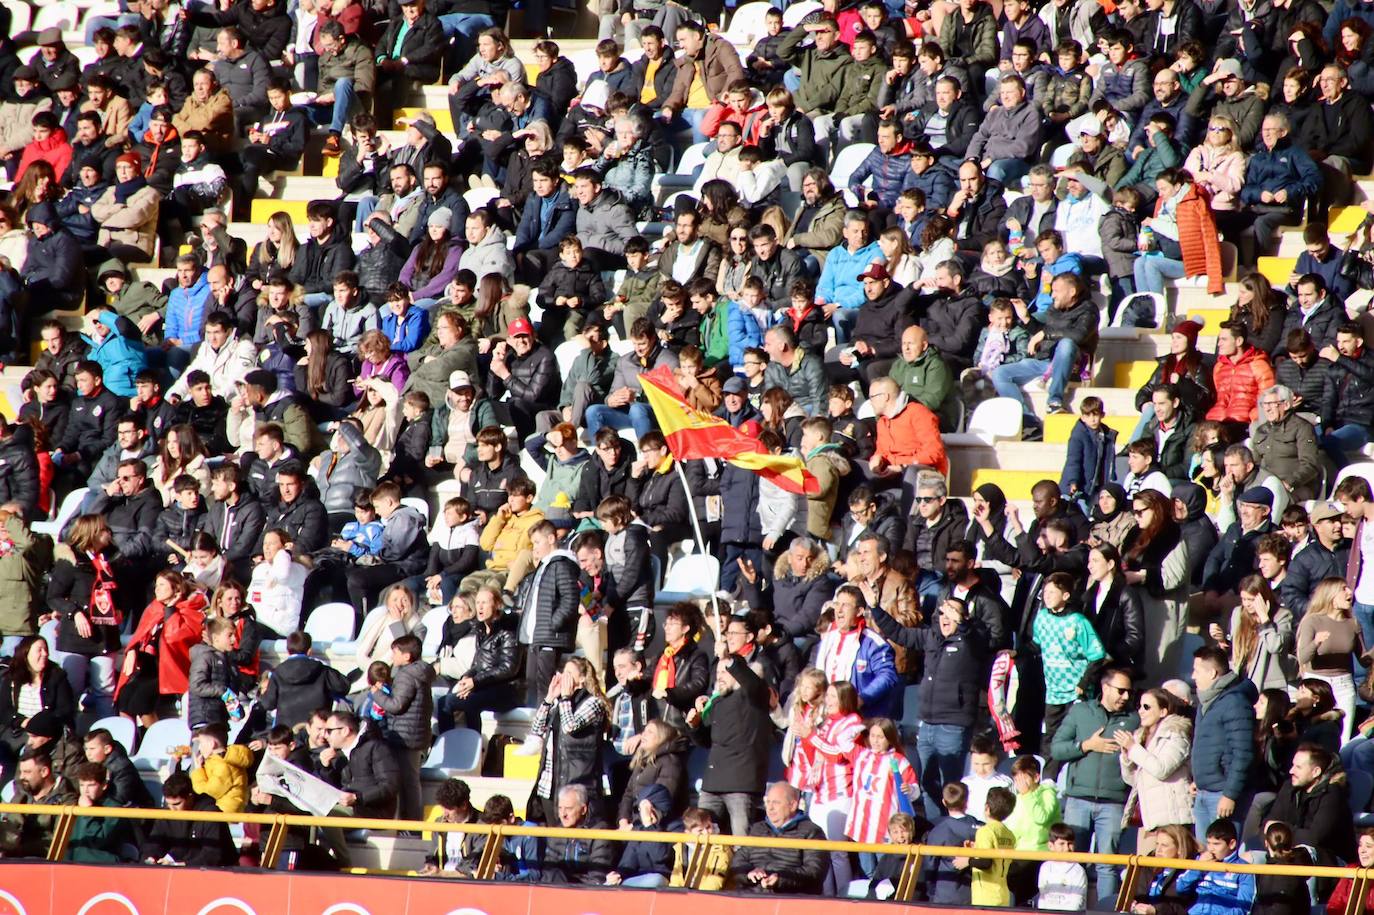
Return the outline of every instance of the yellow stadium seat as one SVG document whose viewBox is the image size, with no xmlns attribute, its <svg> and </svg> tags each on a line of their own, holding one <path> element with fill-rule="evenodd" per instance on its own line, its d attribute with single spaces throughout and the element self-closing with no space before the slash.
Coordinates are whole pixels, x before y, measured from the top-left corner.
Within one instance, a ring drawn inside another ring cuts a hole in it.
<svg viewBox="0 0 1374 915">
<path fill-rule="evenodd" d="M 1044 423 L 1044 443 L 1068 443 L 1073 427 L 1079 418 L 1076 414 L 1053 414 L 1046 417 Z M 1138 414 L 1107 415 L 1104 420 L 1109 427 L 1116 430 L 1121 440 L 1132 431 L 1140 418 Z"/>
<path fill-rule="evenodd" d="M 1292 273 L 1296 265 L 1297 257 L 1270 257 L 1262 256 L 1257 259 L 1257 270 L 1276 288 L 1281 288 L 1287 285 L 1289 277 Z"/>
<path fill-rule="evenodd" d="M 1041 480 L 1058 480 L 1061 472 L 1061 468 L 1043 471 L 1035 470 L 1010 470 L 994 468 L 981 468 L 973 471 L 970 488 L 974 489 L 986 483 L 991 483 L 1000 487 L 1007 499 L 1015 501 L 1030 501 L 1032 497 L 1032 487 Z"/>
<path fill-rule="evenodd" d="M 1362 206 L 1346 206 L 1348 207 L 1332 208 L 1329 213 L 1328 228 L 1329 233 L 1333 235 L 1342 234 L 1349 234 L 1355 232 L 1369 213 Z"/>
<path fill-rule="evenodd" d="M 503 777 L 509 779 L 521 779 L 533 781 L 537 779 L 540 756 L 536 755 L 521 755 L 516 752 L 522 745 L 518 743 L 512 743 L 505 746 L 503 764 Z"/>
<path fill-rule="evenodd" d="M 409 119 L 426 110 L 434 119 L 436 128 L 447 133 L 454 133 L 454 127 L 451 114 L 447 109 L 410 107 L 404 107 L 396 110 L 395 115 L 394 129 L 404 129 L 404 125 L 399 123 L 401 118 Z"/>
<path fill-rule="evenodd" d="M 322 177 L 337 178 L 339 173 L 339 157 L 325 157 L 323 161 L 322 172 Z"/>
<path fill-rule="evenodd" d="M 251 221 L 263 225 L 275 212 L 284 211 L 290 215 L 295 225 L 304 225 L 307 219 L 306 212 L 309 201 L 300 200 L 296 201 L 290 201 L 271 198 L 255 198 L 251 205 Z"/>
<path fill-rule="evenodd" d="M 1140 360 L 1129 362 L 1120 362 L 1115 365 L 1113 381 L 1113 387 L 1137 390 L 1149 381 L 1157 367 L 1157 362 L 1153 360 Z"/>
</svg>

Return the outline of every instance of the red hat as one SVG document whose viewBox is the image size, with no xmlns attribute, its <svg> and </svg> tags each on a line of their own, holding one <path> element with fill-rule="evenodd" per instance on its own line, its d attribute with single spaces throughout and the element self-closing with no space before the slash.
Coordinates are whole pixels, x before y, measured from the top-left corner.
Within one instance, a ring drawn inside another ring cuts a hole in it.
<svg viewBox="0 0 1374 915">
<path fill-rule="evenodd" d="M 1203 326 L 1203 321 L 1196 319 L 1190 318 L 1178 322 L 1172 329 L 1171 333 L 1181 334 L 1187 337 L 1192 347 L 1196 347 L 1197 339 Z"/>
<path fill-rule="evenodd" d="M 748 437 L 756 439 L 761 435 L 762 428 L 759 422 L 752 419 L 748 419 L 741 423 L 739 427 L 739 431 Z"/>
<path fill-rule="evenodd" d="M 116 160 L 116 164 L 123 163 L 129 163 L 136 169 L 141 169 L 142 165 L 142 159 L 138 152 L 129 151 L 119 156 Z"/>
<path fill-rule="evenodd" d="M 534 335 L 534 329 L 531 323 L 527 318 L 522 317 L 514 320 L 508 325 L 507 336 L 511 337 L 519 335 Z"/>
<path fill-rule="evenodd" d="M 891 278 L 883 263 L 874 261 L 865 272 L 860 274 L 857 279 L 861 281 L 866 279 L 883 280 L 887 280 Z"/>
</svg>

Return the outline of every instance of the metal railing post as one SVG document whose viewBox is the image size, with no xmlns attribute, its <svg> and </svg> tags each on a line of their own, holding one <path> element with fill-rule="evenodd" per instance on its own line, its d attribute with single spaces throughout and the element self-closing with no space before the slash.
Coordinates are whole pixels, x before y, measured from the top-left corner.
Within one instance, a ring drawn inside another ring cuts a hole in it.
<svg viewBox="0 0 1374 915">
<path fill-rule="evenodd" d="M 1352 887 L 1344 909 L 1344 915 L 1363 915 L 1365 908 L 1365 902 L 1369 887 L 1369 882 L 1371 871 L 1364 868 L 1357 868 L 1352 879 Z"/>
<path fill-rule="evenodd" d="M 284 816 L 278 816 L 270 826 L 266 838 L 262 843 L 262 847 L 260 855 L 260 866 L 266 869 L 276 869 L 288 830 Z"/>
</svg>

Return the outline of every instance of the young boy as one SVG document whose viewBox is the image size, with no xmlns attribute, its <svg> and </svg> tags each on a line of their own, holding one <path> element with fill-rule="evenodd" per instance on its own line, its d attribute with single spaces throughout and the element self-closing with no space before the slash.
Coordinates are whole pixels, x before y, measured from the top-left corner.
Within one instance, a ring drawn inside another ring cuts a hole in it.
<svg viewBox="0 0 1374 915">
<path fill-rule="evenodd" d="M 1126 187 L 1112 193 L 1112 207 L 1101 219 L 1099 224 L 1103 253 L 1107 263 L 1111 290 L 1109 312 L 1113 318 L 1123 300 L 1135 293 L 1134 276 L 1134 263 L 1139 254 L 1138 247 L 1140 223 L 1138 214 L 1142 201 L 1141 195 L 1135 188 Z"/>
<path fill-rule="evenodd" d="M 819 492 L 807 495 L 807 536 L 827 544 L 831 537 L 831 522 L 838 496 L 842 477 L 847 476 L 852 468 L 841 446 L 833 441 L 833 425 L 827 417 L 811 417 L 803 421 L 800 445 L 800 451 L 808 469 L 820 482 Z"/>
<path fill-rule="evenodd" d="M 378 328 L 388 339 L 392 352 L 404 354 L 412 352 L 420 347 L 429 331 L 429 314 L 426 309 L 414 306 L 410 289 L 405 283 L 396 282 L 387 287 L 386 308 L 382 311 Z"/>
<path fill-rule="evenodd" d="M 1016 805 L 1006 824 L 1016 837 L 1016 848 L 1023 850 L 1045 851 L 1048 846 L 1051 825 L 1060 822 L 1060 807 L 1054 785 L 1041 782 L 1041 765 L 1033 755 L 1022 755 L 1015 759 L 1012 766 L 1012 775 L 1016 796 Z M 1013 863 L 1008 875 L 1008 881 L 1018 905 L 1029 905 L 1036 892 L 1037 862 L 1018 861 Z"/>
<path fill-rule="evenodd" d="M 159 513 L 153 531 L 153 542 L 156 548 L 166 548 L 168 552 L 168 564 L 175 568 L 182 567 L 188 556 L 200 521 L 206 512 L 201 500 L 199 480 L 188 474 L 180 474 L 173 481 L 173 504 Z"/>
<path fill-rule="evenodd" d="M 996 770 L 1002 756 L 1000 745 L 993 737 L 984 735 L 972 740 L 970 751 L 970 772 L 961 780 L 968 790 L 967 808 L 972 816 L 979 818 L 973 811 L 982 811 L 989 792 L 994 788 L 1011 789 L 1014 781 L 1008 776 Z"/>
<path fill-rule="evenodd" d="M 832 441 L 840 446 L 851 460 L 867 461 L 875 449 L 875 435 L 873 427 L 865 420 L 858 418 L 854 411 L 855 394 L 848 385 L 838 383 L 831 386 L 828 392 L 827 411 L 832 427 Z"/>
<path fill-rule="evenodd" d="M 700 315 L 689 306 L 686 287 L 674 280 L 668 279 L 660 284 L 658 301 L 651 309 L 650 318 L 661 343 L 675 351 L 688 344 L 696 345 L 700 344 Z"/>
<path fill-rule="evenodd" d="M 1069 39 L 1061 43 L 1054 51 L 1059 70 L 1050 70 L 1043 96 L 1037 95 L 1037 101 L 1041 103 L 1047 119 L 1054 125 L 1061 128 L 1071 120 L 1087 112 L 1093 88 L 1093 81 L 1084 68 L 1082 47 L 1077 41 Z"/>
<path fill-rule="evenodd" d="M 974 840 L 980 823 L 967 813 L 968 789 L 962 782 L 952 782 L 944 785 L 941 798 L 946 814 L 935 822 L 925 841 L 933 846 L 962 847 Z M 922 876 L 928 901 L 935 904 L 956 905 L 969 905 L 971 880 L 966 868 L 955 868 L 954 859 L 933 856 L 924 859 Z"/>
<path fill-rule="evenodd" d="M 385 478 L 395 482 L 407 492 L 421 480 L 430 443 L 433 413 L 428 395 L 422 390 L 411 390 L 402 397 L 402 422 L 397 431 L 392 460 Z"/>
<path fill-rule="evenodd" d="M 383 727 L 387 713 L 371 699 L 371 693 L 374 691 L 390 697 L 392 693 L 392 668 L 386 661 L 374 661 L 367 669 L 366 678 L 368 689 L 358 699 L 358 716 Z"/>
<path fill-rule="evenodd" d="M 649 243 L 643 236 L 634 236 L 626 242 L 624 253 L 627 264 L 627 270 L 613 301 L 604 308 L 604 315 L 608 320 L 612 320 L 621 339 L 628 339 L 628 331 L 639 318 L 647 315 L 654 300 L 657 296 L 662 275 L 656 267 L 649 266 Z"/>
<path fill-rule="evenodd" d="M 121 852 L 123 847 L 135 841 L 130 821 L 113 818 L 80 816 L 76 818 L 69 841 L 67 859 L 74 862 L 111 864 L 127 859 Z M 77 807 L 119 807 L 115 799 L 107 796 L 108 775 L 103 763 L 86 762 L 76 767 Z"/>
<path fill-rule="evenodd" d="M 236 676 L 228 654 L 238 646 L 237 630 L 233 621 L 220 617 L 212 617 L 205 622 L 205 641 L 192 647 L 189 680 L 188 724 L 193 728 L 215 724 L 226 726 L 235 712 L 241 717 L 243 713 L 236 691 Z"/>
<path fill-rule="evenodd" d="M 869 881 L 868 897 L 886 900 L 893 896 L 900 881 L 906 857 L 901 854 L 874 854 L 872 870 L 868 873 Z M 890 817 L 887 828 L 887 843 L 894 845 L 908 845 L 917 841 L 917 821 L 909 814 L 898 812 Z"/>
<path fill-rule="evenodd" d="M 747 350 L 761 345 L 763 334 L 773 322 L 773 317 L 767 306 L 765 289 L 761 279 L 750 276 L 741 286 L 738 301 L 734 303 L 735 312 L 731 322 L 731 363 L 736 372 L 743 369 L 744 354 Z M 738 329 L 733 325 L 741 325 Z"/>
<path fill-rule="evenodd" d="M 708 891 L 719 891 L 725 889 L 730 880 L 730 868 L 731 852 L 723 845 L 705 845 L 706 838 L 719 833 L 719 826 L 710 812 L 697 807 L 689 807 L 682 815 L 682 829 L 687 840 L 673 845 L 673 863 L 668 885 L 674 887 L 687 887 L 687 876 L 698 854 L 705 853 L 707 857 L 697 889 Z"/>
<path fill-rule="evenodd" d="M 553 265 L 539 287 L 540 302 L 544 309 L 544 317 L 540 327 L 549 329 L 542 335 L 546 342 L 554 346 L 578 334 L 591 313 L 606 301 L 607 295 L 600 273 L 584 260 L 583 244 L 576 235 L 568 235 L 559 244 L 559 263 Z"/>
<path fill-rule="evenodd" d="M 829 324 L 825 317 L 822 307 L 815 304 L 815 284 L 809 280 L 797 279 L 789 289 L 790 306 L 780 313 L 778 322 L 790 327 L 798 339 L 799 348 L 812 352 L 819 357 L 823 356 L 826 347 Z M 755 277 L 751 277 L 747 282 L 758 282 L 761 288 L 763 283 Z"/>
<path fill-rule="evenodd" d="M 699 322 L 696 345 L 702 350 L 707 366 L 713 367 L 728 360 L 733 364 L 732 351 L 738 352 L 738 364 L 743 362 L 743 347 L 760 344 L 761 338 L 757 324 L 753 322 L 752 334 L 731 314 L 735 309 L 730 300 L 718 294 L 713 278 L 701 277 L 688 284 L 687 291 L 692 310 Z"/>
<path fill-rule="evenodd" d="M 480 560 L 480 527 L 468 500 L 461 497 L 448 499 L 443 508 L 444 526 L 431 541 L 429 557 L 424 574 L 427 594 L 432 605 L 447 605 L 457 592 L 460 580 L 478 567 Z"/>
<path fill-rule="evenodd" d="M 247 802 L 249 778 L 247 773 L 254 763 L 254 753 L 248 746 L 239 744 L 228 745 L 227 727 L 223 724 L 209 724 L 194 732 L 191 757 L 192 761 L 191 780 L 196 792 L 213 798 L 221 812 L 232 813 L 242 812 Z M 230 622 L 221 618 L 211 622 Z"/>
<path fill-rule="evenodd" d="M 573 182 L 572 174 L 587 162 L 589 155 L 589 147 L 586 141 L 579 136 L 572 136 L 562 142 L 562 161 L 561 166 L 564 178 L 571 186 Z"/>
<path fill-rule="evenodd" d="M 1143 490 L 1152 489 L 1159 492 L 1168 498 L 1172 498 L 1172 487 L 1157 463 L 1155 439 L 1146 437 L 1132 442 L 1127 446 L 1126 455 L 1129 471 L 1122 483 L 1129 498 L 1133 498 Z"/>
<path fill-rule="evenodd" d="M 771 7 L 765 15 L 765 33 L 756 43 L 751 53 L 747 56 L 745 63 L 753 82 L 764 90 L 781 85 L 784 75 L 791 65 L 777 54 L 778 48 L 785 34 L 782 11 Z"/>
<path fill-rule="evenodd" d="M 1071 431 L 1067 459 L 1061 475 L 1060 488 L 1065 497 L 1080 502 L 1086 509 L 1102 485 L 1116 480 L 1116 431 L 1104 423 L 1105 409 L 1103 402 L 1098 396 L 1088 396 L 1079 403 L 1080 418 Z"/>
<path fill-rule="evenodd" d="M 953 866 L 960 869 L 972 869 L 971 905 L 1007 907 L 1012 904 L 1006 875 L 1011 863 L 1009 859 L 980 859 L 973 857 L 952 858 Z M 969 848 L 1012 850 L 1016 844 L 1015 837 L 1003 822 L 1013 811 L 1016 802 L 1010 790 L 995 786 L 988 791 L 984 809 L 985 824 L 979 827 L 973 841 L 964 843 Z"/>
<path fill-rule="evenodd" d="M 959 376 L 961 392 L 966 404 L 975 405 L 997 395 L 990 379 L 991 374 L 998 366 L 1017 362 L 1025 358 L 1030 336 L 1025 326 L 1017 323 L 1015 308 L 1008 298 L 995 298 L 989 306 L 988 324 L 981 332 L 975 348 L 973 365 Z"/>
<path fill-rule="evenodd" d="M 1072 703 L 1078 699 L 1078 686 L 1091 663 L 1103 659 L 1105 651 L 1092 624 L 1073 601 L 1076 585 L 1075 577 L 1069 572 L 1053 572 L 1045 580 L 1041 594 L 1041 607 L 1032 624 L 1032 638 L 1042 653 L 1045 688 L 1044 726 L 1046 735 L 1052 739 Z"/>
<path fill-rule="evenodd" d="M 1225 871 L 1213 872 L 1189 871 L 1181 875 L 1175 885 L 1176 892 L 1208 900 L 1210 911 L 1220 913 L 1247 913 L 1255 899 L 1256 890 L 1255 875 Z M 1237 829 L 1229 819 L 1217 819 L 1206 830 L 1206 847 L 1197 860 L 1232 864 L 1245 863 L 1239 854 Z"/>
<path fill-rule="evenodd" d="M 167 402 L 163 396 L 161 381 L 157 372 L 145 368 L 135 375 L 135 396 L 130 399 L 130 410 L 145 430 L 150 440 L 161 441 L 165 436 L 166 431 L 176 424 L 178 408 Z"/>
<path fill-rule="evenodd" d="M 1087 874 L 1083 865 L 1076 862 L 1055 860 L 1040 862 L 1036 907 L 1040 909 L 1062 911 L 1084 911 L 1086 907 L 1087 883 Z M 1066 854 L 1076 851 L 1073 828 L 1059 821 L 1051 826 L 1048 833 L 1048 850 L 1055 853 Z"/>
</svg>

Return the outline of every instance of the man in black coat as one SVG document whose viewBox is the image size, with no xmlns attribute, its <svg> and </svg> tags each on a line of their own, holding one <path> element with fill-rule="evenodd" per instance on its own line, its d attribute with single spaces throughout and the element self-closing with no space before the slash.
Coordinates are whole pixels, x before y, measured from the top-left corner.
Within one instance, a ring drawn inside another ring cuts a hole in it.
<svg viewBox="0 0 1374 915">
<path fill-rule="evenodd" d="M 1289 780 L 1279 788 L 1278 794 L 1268 812 L 1265 822 L 1282 821 L 1293 826 L 1295 844 L 1305 845 L 1317 850 L 1318 864 L 1333 864 L 1336 858 L 1349 861 L 1355 858 L 1355 833 L 1349 806 L 1349 786 L 1338 762 L 1329 751 L 1313 743 L 1302 743 L 1294 755 Z"/>
<path fill-rule="evenodd" d="M 1001 237 L 1007 206 L 1003 198 L 1003 187 L 1000 182 L 987 178 L 978 162 L 970 160 L 959 166 L 959 188 L 946 209 L 946 213 L 955 223 L 957 240 L 960 251 L 967 252 L 976 259 L 981 256 L 981 249 L 987 241 Z"/>
<path fill-rule="evenodd" d="M 495 401 L 503 399 L 521 440 L 526 439 L 534 432 L 536 418 L 540 412 L 557 409 L 561 383 L 561 375 L 553 351 L 535 338 L 533 326 L 527 318 L 522 317 L 511 322 L 507 329 L 507 340 L 494 345 L 486 392 Z"/>
<path fill-rule="evenodd" d="M 1292 559 L 1288 566 L 1288 572 L 1279 586 L 1281 603 L 1291 611 L 1295 618 L 1300 618 L 1306 611 L 1312 592 L 1321 581 L 1330 577 L 1345 578 L 1350 547 L 1342 541 L 1341 528 L 1342 510 L 1327 502 L 1318 502 L 1309 514 L 1312 534 L 1306 545 Z"/>
<path fill-rule="evenodd" d="M 833 595 L 840 579 L 831 572 L 831 564 L 827 553 L 812 540 L 802 537 L 793 540 L 785 554 L 779 557 L 774 567 L 771 591 L 774 622 L 774 627 L 783 631 L 787 638 L 804 640 L 807 655 L 818 640 L 816 628 L 825 604 Z"/>
<path fill-rule="evenodd" d="M 1009 625 L 1010 609 L 1000 594 L 1000 577 L 990 570 L 981 570 L 977 565 L 977 548 L 970 540 L 958 539 L 947 544 L 944 555 L 944 580 L 937 598 L 937 604 L 951 597 L 962 600 L 968 610 L 969 618 L 977 621 L 987 636 L 990 653 L 1010 648 L 1012 644 Z"/>
<path fill-rule="evenodd" d="M 140 860 L 160 861 L 165 858 L 188 867 L 227 867 L 237 864 L 238 854 L 227 823 L 210 821 L 157 820 L 146 824 L 139 847 Z M 163 797 L 165 808 L 170 811 L 219 812 L 215 799 L 194 791 L 189 775 L 183 772 L 174 772 L 163 782 Z M 300 813 L 293 808 L 291 812 Z"/>
<path fill-rule="evenodd" d="M 296 555 L 309 555 L 325 547 L 329 541 L 328 517 L 324 505 L 317 496 L 307 493 L 307 476 L 300 462 L 292 461 L 276 470 L 277 502 L 268 504 L 265 510 L 265 530 L 277 528 L 287 532 L 288 548 Z"/>
<path fill-rule="evenodd" d="M 912 323 L 915 298 L 914 290 L 896 285 L 882 263 L 874 262 L 858 278 L 863 284 L 865 299 L 858 311 L 851 333 L 851 350 L 841 350 L 839 361 L 825 364 L 832 381 L 846 383 L 859 378 L 866 388 L 872 381 L 885 376 L 900 352 L 902 332 Z"/>
<path fill-rule="evenodd" d="M 937 288 L 935 294 L 920 303 L 918 324 L 926 331 L 930 343 L 956 378 L 962 370 L 971 366 L 980 333 L 987 325 L 987 310 L 976 294 L 964 288 L 966 278 L 963 266 L 956 258 L 937 264 L 934 275 Z"/>
<path fill-rule="evenodd" d="M 441 209 L 448 209 L 450 217 L 450 236 L 458 241 L 465 237 L 465 223 L 470 211 L 463 195 L 450 184 L 449 166 L 442 159 L 425 163 L 422 168 L 422 180 L 423 194 L 419 201 L 417 216 L 407 241 L 413 246 L 420 244 L 426 237 L 429 218 L 432 213 Z"/>
<path fill-rule="evenodd" d="M 245 490 L 237 466 L 225 465 L 214 469 L 211 474 L 210 490 L 212 498 L 199 527 L 211 535 L 220 546 L 224 560 L 240 582 L 251 579 L 252 558 L 265 526 L 265 513 L 261 504 Z"/>
<path fill-rule="evenodd" d="M 352 269 L 355 263 L 350 234 L 338 222 L 337 206 L 332 201 L 316 200 L 307 206 L 308 240 L 299 250 L 288 275 L 292 282 L 304 288 L 306 295 L 306 304 L 316 307 L 324 306 L 331 298 L 334 277 L 341 271 Z"/>
<path fill-rule="evenodd" d="M 275 724 L 293 728 L 309 720 L 312 712 L 317 709 L 331 707 L 335 701 L 347 695 L 349 691 L 349 681 L 329 664 L 311 656 L 312 640 L 308 633 L 297 631 L 286 636 L 288 657 L 273 670 L 260 702 L 265 709 L 275 712 Z"/>
<path fill-rule="evenodd" d="M 286 13 L 286 6 L 276 0 L 247 0 L 233 4 L 225 10 L 219 10 L 213 5 L 193 5 L 183 9 L 182 16 L 193 25 L 203 27 L 236 27 L 243 36 L 247 46 L 269 61 L 280 59 L 290 39 L 293 23 Z"/>
<path fill-rule="evenodd" d="M 707 768 L 701 780 L 699 807 L 712 813 L 723 826 L 728 821 L 732 835 L 750 835 L 763 793 L 773 746 L 770 728 L 768 686 L 743 658 L 729 656 L 724 640 L 716 644 L 716 655 L 723 662 L 718 665 L 714 699 L 708 716 L 703 715 L 708 698 L 702 694 L 686 716 L 685 722 L 693 741 L 709 748 Z M 780 807 L 771 818 L 780 828 L 790 824 L 797 807 L 794 793 L 790 813 L 784 814 Z M 823 863 L 815 884 L 817 893 L 826 870 Z M 806 820 L 817 833 L 792 837 L 818 838 L 824 835 Z M 824 863 L 827 859 L 824 852 L 814 852 Z"/>
<path fill-rule="evenodd" d="M 543 882 L 604 886 L 607 872 L 611 870 L 616 859 L 616 846 L 609 841 L 575 838 L 551 838 L 546 840 L 540 871 Z M 592 818 L 586 786 L 578 784 L 562 786 L 557 796 L 558 825 L 565 829 L 605 829 L 608 825 Z"/>
<path fill-rule="evenodd" d="M 417 84 L 429 84 L 437 81 L 448 42 L 438 19 L 428 12 L 426 0 L 400 0 L 401 15 L 391 17 L 388 27 L 375 47 L 375 60 L 378 68 L 376 96 L 378 121 L 388 125 L 391 121 L 391 108 Z"/>
<path fill-rule="evenodd" d="M 127 459 L 119 463 L 115 480 L 95 497 L 90 507 L 91 512 L 105 514 L 121 564 L 137 563 L 163 553 L 152 541 L 151 534 L 163 507 L 161 497 L 157 490 L 148 484 L 146 463 L 141 459 Z"/>
<path fill-rule="evenodd" d="M 343 792 L 342 805 L 351 808 L 354 816 L 365 818 L 391 819 L 395 814 L 400 771 L 393 753 L 376 728 L 370 727 L 362 734 L 358 717 L 352 711 L 336 710 L 329 717 L 326 734 L 329 746 L 321 751 L 315 774 Z"/>
<path fill-rule="evenodd" d="M 1374 353 L 1365 346 L 1362 330 L 1358 324 L 1344 322 L 1336 329 L 1334 345 L 1330 344 L 1321 347 L 1318 357 L 1331 363 L 1323 384 L 1318 442 L 1339 468 L 1350 462 L 1349 454 L 1357 451 L 1370 441 L 1369 427 L 1374 421 Z"/>
<path fill-rule="evenodd" d="M 567 550 L 557 549 L 557 529 L 545 519 L 530 528 L 531 551 L 536 567 L 520 582 L 515 603 L 520 609 L 520 642 L 528 647 L 526 670 L 528 704 L 535 707 L 548 691 L 550 682 L 574 647 L 579 616 L 581 591 L 579 581 L 581 571 L 575 555 Z"/>
<path fill-rule="evenodd" d="M 773 848 L 753 846 L 738 849 L 731 862 L 737 886 L 758 893 L 773 893 L 795 895 L 820 895 L 829 867 L 829 854 L 823 851 L 800 848 Z M 769 787 L 764 801 L 766 817 L 752 826 L 748 833 L 751 837 L 796 839 L 812 841 L 824 840 L 824 832 L 799 811 L 800 795 L 797 789 L 785 782 L 777 782 Z"/>
</svg>

